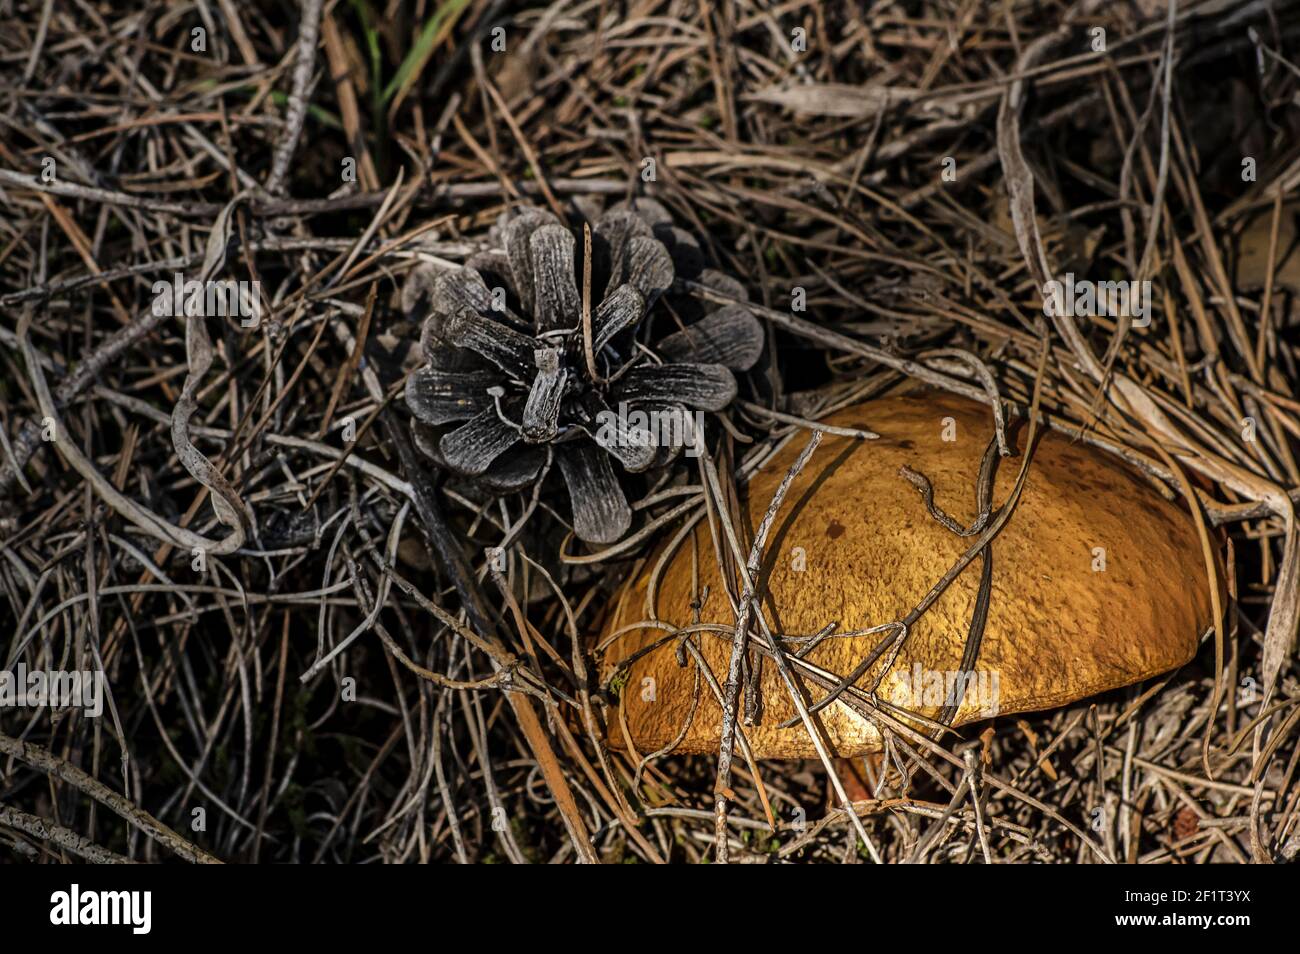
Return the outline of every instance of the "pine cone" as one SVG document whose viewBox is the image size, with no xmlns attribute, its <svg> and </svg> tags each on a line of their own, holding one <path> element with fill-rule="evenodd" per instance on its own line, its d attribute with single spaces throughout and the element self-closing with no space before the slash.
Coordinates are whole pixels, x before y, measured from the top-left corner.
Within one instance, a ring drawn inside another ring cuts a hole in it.
<svg viewBox="0 0 1300 954">
<path fill-rule="evenodd" d="M 505 214 L 489 234 L 491 248 L 452 270 L 417 269 L 403 288 L 403 306 L 409 313 L 426 314 L 420 344 L 425 362 L 408 377 L 405 400 L 416 419 L 415 443 L 448 469 L 500 491 L 519 489 L 535 481 L 552 452 L 572 498 L 574 531 L 585 541 L 606 545 L 629 529 L 632 513 L 613 462 L 629 474 L 667 465 L 681 450 L 682 440 L 665 443 L 628 420 L 683 420 L 682 437 L 700 440 L 688 411 L 718 412 L 738 393 L 733 371 L 749 370 L 761 355 L 764 330 L 743 304 L 705 310 L 695 299 L 669 295 L 676 274 L 742 298 L 740 284 L 703 267 L 704 256 L 689 234 L 674 227 L 660 203 L 642 199 L 601 214 L 592 230 L 590 331 L 585 333 L 582 310 L 583 241 L 550 212 L 530 206 Z M 678 329 L 649 344 L 651 324 Z M 686 315 L 699 318 L 682 328 Z"/>
</svg>

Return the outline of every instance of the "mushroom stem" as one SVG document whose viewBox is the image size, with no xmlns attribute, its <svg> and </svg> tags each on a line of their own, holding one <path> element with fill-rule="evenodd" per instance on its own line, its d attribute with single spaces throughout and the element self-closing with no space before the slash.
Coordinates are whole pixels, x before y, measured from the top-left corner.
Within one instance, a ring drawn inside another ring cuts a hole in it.
<svg viewBox="0 0 1300 954">
<path fill-rule="evenodd" d="M 883 753 L 876 752 L 857 758 L 836 758 L 833 763 L 836 774 L 850 802 L 859 802 L 873 799 L 874 795 L 868 775 L 868 766 L 871 774 L 878 776 L 883 769 Z M 828 780 L 826 795 L 827 809 L 832 810 L 838 807 L 836 792 Z"/>
</svg>

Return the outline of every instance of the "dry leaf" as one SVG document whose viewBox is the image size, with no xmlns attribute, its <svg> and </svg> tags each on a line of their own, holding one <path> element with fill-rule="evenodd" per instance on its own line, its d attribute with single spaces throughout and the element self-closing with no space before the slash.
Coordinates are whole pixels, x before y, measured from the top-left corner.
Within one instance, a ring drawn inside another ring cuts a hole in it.
<svg viewBox="0 0 1300 954">
<path fill-rule="evenodd" d="M 858 86 L 843 84 L 808 84 L 784 88 L 772 87 L 744 97 L 748 100 L 776 105 L 806 116 L 873 117 L 879 112 L 899 104 L 912 102 L 920 95 L 918 91 L 908 88 L 877 86 Z"/>
</svg>

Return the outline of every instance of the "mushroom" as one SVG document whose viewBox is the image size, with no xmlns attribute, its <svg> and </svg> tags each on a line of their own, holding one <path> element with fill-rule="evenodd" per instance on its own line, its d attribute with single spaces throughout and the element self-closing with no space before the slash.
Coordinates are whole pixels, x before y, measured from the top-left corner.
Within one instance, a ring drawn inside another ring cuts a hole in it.
<svg viewBox="0 0 1300 954">
<path fill-rule="evenodd" d="M 1001 714 L 1053 708 L 1164 673 L 1190 661 L 1213 615 L 1204 551 L 1191 516 L 1117 458 L 1041 428 L 1018 503 L 992 543 L 986 608 L 978 610 L 983 562 L 974 558 L 906 632 L 885 625 L 904 619 L 979 537 L 956 532 L 990 525 L 973 500 L 982 463 L 997 465 L 994 426 L 987 408 L 965 398 L 925 391 L 876 399 L 832 414 L 824 424 L 870 429 L 881 436 L 872 442 L 829 434 L 791 486 L 775 518 L 759 577 L 762 612 L 800 678 L 807 706 L 816 706 L 836 681 L 855 672 L 876 648 L 877 660 L 856 680 L 851 701 L 841 695 L 820 708 L 817 716 L 834 754 L 842 758 L 876 753 L 884 747 L 880 728 L 857 710 L 874 706 L 913 729 L 930 733 Z M 684 637 L 671 627 L 735 622 L 704 520 L 667 551 L 663 549 L 624 588 L 606 622 L 603 647 L 606 679 L 622 680 L 618 707 L 609 720 L 609 744 L 639 752 L 717 753 L 722 713 L 707 678 L 697 678 L 695 660 L 704 659 L 719 686 L 726 679 L 732 633 L 701 628 Z M 812 758 L 817 754 L 775 665 L 761 659 L 759 717 L 741 726 L 756 758 Z M 751 534 L 800 449 L 798 440 L 782 449 L 751 478 L 741 500 L 739 532 Z M 1024 446 L 989 481 L 994 518 L 1017 482 Z M 757 627 L 751 626 L 750 646 L 768 646 Z M 699 651 L 680 652 L 682 639 L 690 639 Z M 933 491 L 934 514 L 925 500 L 927 480 Z M 670 627 L 634 625 L 655 618 Z M 648 600 L 657 564 L 657 591 Z"/>
</svg>

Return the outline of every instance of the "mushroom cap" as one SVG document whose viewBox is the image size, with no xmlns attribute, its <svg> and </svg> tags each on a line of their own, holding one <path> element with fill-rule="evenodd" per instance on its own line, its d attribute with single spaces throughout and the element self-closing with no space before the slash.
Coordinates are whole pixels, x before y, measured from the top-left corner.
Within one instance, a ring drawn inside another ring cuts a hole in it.
<svg viewBox="0 0 1300 954">
<path fill-rule="evenodd" d="M 1163 673 L 1190 661 L 1213 614 L 1204 554 L 1191 514 L 1163 497 L 1117 458 L 1041 428 L 1023 492 L 1010 519 L 992 543 L 992 590 L 982 642 L 953 726 L 1007 713 L 1054 708 Z M 995 430 L 987 407 L 946 393 L 925 391 L 871 400 L 828 416 L 823 423 L 874 430 L 881 437 L 870 441 L 828 434 L 791 487 L 775 517 L 760 573 L 763 614 L 777 635 L 810 637 L 834 622 L 836 634 L 888 623 L 904 617 L 978 538 L 959 536 L 930 516 L 919 491 L 899 474 L 903 464 L 926 476 L 934 488 L 934 503 L 965 528 L 977 518 L 975 488 L 983 454 Z M 680 627 L 692 623 L 693 574 L 698 566 L 700 622 L 734 625 L 733 609 L 720 579 L 707 521 L 698 523 L 661 570 L 655 607 L 646 608 L 651 575 L 662 550 L 624 587 L 605 625 L 605 671 L 661 640 L 660 645 L 631 662 L 608 732 L 611 746 L 627 748 L 623 724 L 637 752 L 658 752 L 684 733 L 673 753 L 717 753 L 722 711 L 704 678 L 694 713 L 696 662 L 677 663 L 677 639 L 661 628 L 635 628 L 610 640 L 619 629 L 652 618 Z M 981 560 L 974 559 L 914 625 L 890 666 L 891 648 L 854 685 L 865 692 L 879 675 L 876 699 L 936 720 L 959 673 L 979 587 Z M 809 758 L 817 754 L 803 725 L 778 726 L 797 715 L 774 661 L 764 659 L 760 680 L 762 708 L 757 724 L 741 726 L 757 758 Z M 876 725 L 838 700 L 817 714 L 834 754 L 846 757 L 879 751 L 884 743 Z M 742 490 L 740 534 L 745 547 L 804 442 L 797 439 L 778 452 Z M 839 677 L 849 675 L 887 633 L 823 639 L 807 653 L 806 660 Z M 704 632 L 691 635 L 719 686 L 724 685 L 731 651 L 731 633 Z M 1009 498 L 1022 462 L 1028 427 L 1013 431 L 1013 455 L 998 463 L 992 500 L 995 510 Z M 824 686 L 799 676 L 806 702 L 822 697 Z M 756 625 L 750 624 L 751 644 L 763 640 Z M 804 644 L 786 643 L 790 655 Z"/>
</svg>

